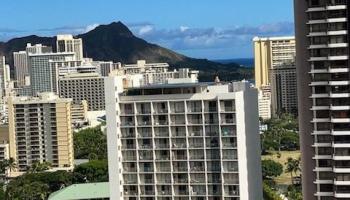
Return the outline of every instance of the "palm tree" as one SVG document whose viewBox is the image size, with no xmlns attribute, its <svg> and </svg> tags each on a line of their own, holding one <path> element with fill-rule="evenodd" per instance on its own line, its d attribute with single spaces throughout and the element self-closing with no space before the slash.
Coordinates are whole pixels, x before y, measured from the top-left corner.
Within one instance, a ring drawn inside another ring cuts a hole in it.
<svg viewBox="0 0 350 200">
<path fill-rule="evenodd" d="M 17 165 L 14 159 L 15 158 L 9 158 L 7 161 L 7 170 L 8 168 L 11 174 L 11 171 L 16 169 L 17 167 Z"/>
<path fill-rule="evenodd" d="M 296 175 L 299 170 L 300 172 L 300 158 L 298 159 L 294 159 L 290 157 L 287 159 L 286 166 L 286 173 L 290 173 L 291 177 L 292 185 L 293 183 L 293 172 Z"/>
<path fill-rule="evenodd" d="M 52 165 L 51 164 L 50 162 L 46 162 L 34 161 L 30 167 L 28 168 L 28 172 L 33 173 L 42 172 L 50 169 Z"/>
</svg>

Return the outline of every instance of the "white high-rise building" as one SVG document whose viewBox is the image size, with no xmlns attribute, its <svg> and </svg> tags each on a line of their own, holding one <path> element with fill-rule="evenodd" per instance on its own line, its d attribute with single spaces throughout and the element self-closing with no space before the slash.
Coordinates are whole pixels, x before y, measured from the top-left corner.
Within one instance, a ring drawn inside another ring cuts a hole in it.
<svg viewBox="0 0 350 200">
<path fill-rule="evenodd" d="M 5 58 L 4 56 L 0 56 L 0 119 L 3 119 L 1 118 L 6 117 L 6 98 L 8 89 L 10 81 L 10 70 L 9 65 L 6 64 Z"/>
<path fill-rule="evenodd" d="M 116 77 L 108 77 L 105 85 L 106 97 L 108 150 L 110 199 L 172 199 L 179 200 L 185 199 L 212 200 L 219 199 L 232 200 L 237 199 L 252 200 L 263 199 L 262 192 L 262 184 L 257 94 L 257 90 L 247 87 L 241 91 L 236 91 L 231 84 L 224 85 L 203 83 L 163 84 L 151 85 L 134 88 L 124 89 L 123 79 Z"/>
<path fill-rule="evenodd" d="M 57 43 L 56 41 L 57 48 L 57 52 L 74 52 L 77 60 L 82 60 L 83 58 L 83 42 L 81 38 L 74 39 L 72 35 L 57 35 Z"/>
<path fill-rule="evenodd" d="M 31 85 L 30 84 L 30 80 L 28 66 L 28 54 L 37 54 L 48 53 L 52 52 L 52 48 L 41 44 L 32 45 L 28 43 L 25 51 L 14 52 L 13 55 L 15 72 L 17 84 L 17 87 L 22 87 Z"/>
<path fill-rule="evenodd" d="M 259 92 L 258 97 L 259 113 L 259 117 L 265 120 L 271 118 L 271 90 L 270 86 L 261 86 Z"/>
<path fill-rule="evenodd" d="M 18 51 L 20 52 L 15 52 L 13 53 L 14 65 L 16 75 L 17 85 L 19 87 L 25 86 L 26 84 L 26 80 L 25 82 L 26 76 L 29 76 L 27 60 L 27 52 L 25 51 Z"/>
<path fill-rule="evenodd" d="M 76 60 L 73 52 L 68 53 L 51 53 L 37 54 L 33 54 L 29 53 L 28 58 L 28 65 L 30 74 L 30 78 L 32 93 L 35 97 L 38 93 L 47 92 L 55 92 L 57 87 L 57 82 L 55 74 L 56 70 L 49 62 L 56 61 Z"/>
</svg>

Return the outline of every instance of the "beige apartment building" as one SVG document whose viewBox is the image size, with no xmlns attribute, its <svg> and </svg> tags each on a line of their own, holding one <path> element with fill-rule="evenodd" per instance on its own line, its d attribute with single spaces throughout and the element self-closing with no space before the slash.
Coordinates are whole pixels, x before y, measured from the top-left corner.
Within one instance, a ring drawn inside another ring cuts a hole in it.
<svg viewBox="0 0 350 200">
<path fill-rule="evenodd" d="M 14 158 L 18 166 L 15 171 L 19 174 L 26 171 L 28 166 L 31 166 L 34 161 L 45 162 L 50 162 L 54 170 L 69 170 L 73 168 L 73 161 L 74 157 L 73 152 L 73 147 L 71 123 L 71 99 L 66 99 L 60 98 L 52 93 L 43 93 L 36 97 L 9 97 L 9 141 L 10 157 Z"/>
</svg>

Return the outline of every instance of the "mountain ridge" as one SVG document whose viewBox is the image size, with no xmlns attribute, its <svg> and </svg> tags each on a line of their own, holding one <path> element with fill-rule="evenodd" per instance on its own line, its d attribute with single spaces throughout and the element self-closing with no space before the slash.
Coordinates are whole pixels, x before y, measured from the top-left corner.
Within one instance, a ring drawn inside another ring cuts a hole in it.
<svg viewBox="0 0 350 200">
<path fill-rule="evenodd" d="M 160 46 L 156 44 L 150 43 L 142 39 L 135 36 L 126 25 L 119 21 L 104 25 L 100 25 L 88 32 L 74 36 L 83 40 L 84 57 L 88 57 L 98 61 L 107 61 L 122 62 L 123 64 L 136 63 L 137 60 L 145 60 L 148 62 L 168 62 L 173 68 L 188 67 L 193 69 L 200 70 L 200 81 L 213 81 L 215 75 L 219 75 L 222 80 L 231 80 L 252 79 L 252 71 L 241 67 L 237 63 L 223 64 L 207 60 L 208 59 L 199 59 L 191 58 Z M 35 35 L 31 35 L 23 37 L 14 38 L 6 42 L 0 42 L 0 55 L 4 55 L 12 68 L 13 66 L 13 52 L 24 50 L 27 43 L 38 44 L 42 44 L 48 46 L 52 46 L 55 51 L 56 49 L 56 37 L 42 37 Z"/>
</svg>

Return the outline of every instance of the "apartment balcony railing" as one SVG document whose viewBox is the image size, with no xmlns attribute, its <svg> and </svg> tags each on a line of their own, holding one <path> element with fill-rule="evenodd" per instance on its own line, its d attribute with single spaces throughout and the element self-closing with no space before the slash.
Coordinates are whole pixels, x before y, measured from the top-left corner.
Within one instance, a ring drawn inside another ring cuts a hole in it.
<svg viewBox="0 0 350 200">
<path fill-rule="evenodd" d="M 136 149 L 136 145 L 126 144 L 122 144 L 122 150 L 131 149 Z"/>
<path fill-rule="evenodd" d="M 228 184 L 239 184 L 239 180 L 237 179 L 228 179 L 223 181 L 225 182 L 223 183 Z"/>
<path fill-rule="evenodd" d="M 186 148 L 187 144 L 186 146 L 186 143 L 175 143 L 171 146 L 175 149 L 179 149 Z"/>
<path fill-rule="evenodd" d="M 135 134 L 127 133 L 122 133 L 122 138 L 134 138 L 135 136 Z"/>
<path fill-rule="evenodd" d="M 143 195 L 153 195 L 156 193 L 153 191 L 145 190 L 147 191 L 141 191 L 140 194 Z"/>
<path fill-rule="evenodd" d="M 133 126 L 136 124 L 133 122 L 121 122 L 121 126 Z"/>
<path fill-rule="evenodd" d="M 200 155 L 199 154 L 195 154 L 191 155 L 190 153 L 190 159 L 197 160 L 203 160 L 204 158 L 204 154 Z"/>
<path fill-rule="evenodd" d="M 123 156 L 123 161 L 136 161 L 136 156 Z"/>
<path fill-rule="evenodd" d="M 235 143 L 223 142 L 223 147 L 228 148 L 233 148 L 237 147 L 237 143 Z"/>
<path fill-rule="evenodd" d="M 188 191 L 186 190 L 175 190 L 175 195 L 188 195 Z"/>
<path fill-rule="evenodd" d="M 183 166 L 184 167 L 173 167 L 173 170 L 176 172 L 186 172 L 187 171 L 187 167 Z"/>
<path fill-rule="evenodd" d="M 138 135 L 139 137 L 144 138 L 148 138 L 152 137 L 152 133 L 150 132 L 140 132 Z"/>
<path fill-rule="evenodd" d="M 157 167 L 157 172 L 170 172 L 171 170 L 171 168 L 169 167 Z"/>
<path fill-rule="evenodd" d="M 168 121 L 164 120 L 165 121 L 161 120 L 163 121 L 156 121 L 155 120 L 154 125 L 168 125 Z"/>
<path fill-rule="evenodd" d="M 205 171 L 205 167 L 201 166 L 193 166 L 195 167 L 191 167 L 191 171 L 196 172 L 198 172 Z"/>
<path fill-rule="evenodd" d="M 188 112 L 193 113 L 203 112 L 202 111 L 202 107 L 189 107 L 188 110 Z"/>
<path fill-rule="evenodd" d="M 169 133 L 167 132 L 155 132 L 155 136 L 158 137 L 169 137 Z"/>
<path fill-rule="evenodd" d="M 127 190 L 129 191 L 124 191 L 124 195 L 127 196 L 135 196 L 139 193 L 135 190 Z"/>
<path fill-rule="evenodd" d="M 201 131 L 193 131 L 189 133 L 189 136 L 194 137 L 203 136 L 203 132 Z"/>
<path fill-rule="evenodd" d="M 225 196 L 239 196 L 239 190 L 231 190 L 229 191 L 225 191 Z"/>
<path fill-rule="evenodd" d="M 152 145 L 146 144 L 140 144 L 139 147 L 141 149 L 152 149 L 153 148 Z"/>
<path fill-rule="evenodd" d="M 169 144 L 167 143 L 162 144 L 158 143 L 155 144 L 157 150 L 158 149 L 166 149 L 170 148 Z"/>
<path fill-rule="evenodd" d="M 149 119 L 148 121 L 142 121 L 138 122 L 138 126 L 148 126 L 152 125 L 152 123 Z"/>
<path fill-rule="evenodd" d="M 139 160 L 153 160 L 153 156 L 149 155 L 145 156 L 147 155 L 140 155 L 139 158 Z"/>
<path fill-rule="evenodd" d="M 177 183 L 187 183 L 188 181 L 189 180 L 184 178 L 182 179 L 174 179 L 174 182 Z"/>
<path fill-rule="evenodd" d="M 231 124 L 235 123 L 235 120 L 233 119 L 224 119 L 226 120 L 222 120 L 221 123 L 222 124 Z"/>
<path fill-rule="evenodd" d="M 205 179 L 203 178 L 204 179 L 198 178 L 191 178 L 190 181 L 192 183 L 205 183 Z"/>
<path fill-rule="evenodd" d="M 190 148 L 200 148 L 204 147 L 204 144 L 202 143 L 194 143 L 190 142 L 189 145 Z"/>
<path fill-rule="evenodd" d="M 158 191 L 158 195 L 163 196 L 167 196 L 172 195 L 172 194 L 171 190 L 161 190 L 163 191 Z"/>
<path fill-rule="evenodd" d="M 237 160 L 238 159 L 236 155 L 230 154 L 223 154 L 223 159 L 228 160 Z"/>
<path fill-rule="evenodd" d="M 140 181 L 140 184 L 150 184 L 154 183 L 154 179 L 144 179 Z"/>
</svg>

